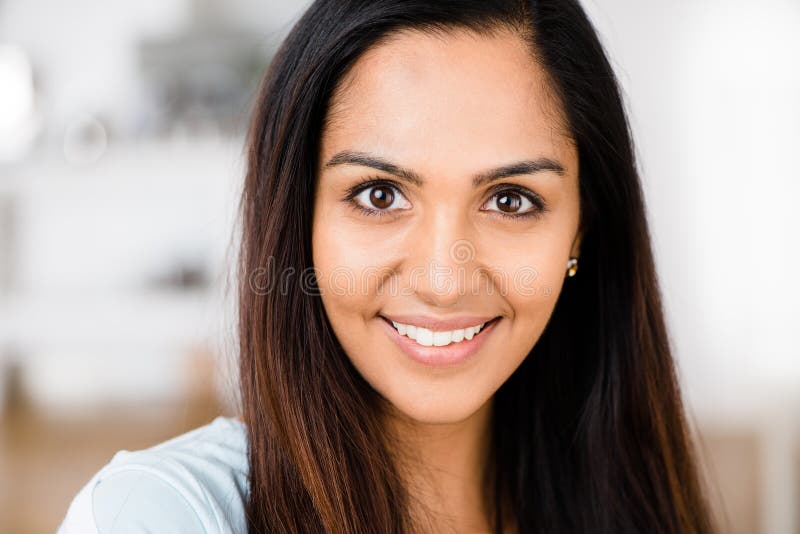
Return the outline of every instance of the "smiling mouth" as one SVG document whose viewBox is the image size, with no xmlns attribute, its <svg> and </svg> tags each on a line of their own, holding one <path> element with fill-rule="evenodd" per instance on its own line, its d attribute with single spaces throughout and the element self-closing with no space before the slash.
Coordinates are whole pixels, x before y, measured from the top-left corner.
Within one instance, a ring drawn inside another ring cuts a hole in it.
<svg viewBox="0 0 800 534">
<path fill-rule="evenodd" d="M 425 328 L 402 324 L 392 321 L 385 317 L 381 316 L 381 319 L 388 323 L 399 334 L 412 340 L 421 346 L 437 348 L 456 345 L 479 336 L 491 325 L 502 318 L 499 316 L 484 323 L 463 329 L 459 329 L 446 331 L 433 331 Z"/>
</svg>

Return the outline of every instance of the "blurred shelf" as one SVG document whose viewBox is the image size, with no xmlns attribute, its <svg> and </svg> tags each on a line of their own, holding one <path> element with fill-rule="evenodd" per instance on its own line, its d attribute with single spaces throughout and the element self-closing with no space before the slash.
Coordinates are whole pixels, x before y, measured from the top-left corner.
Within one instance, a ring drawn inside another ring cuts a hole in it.
<svg viewBox="0 0 800 534">
<path fill-rule="evenodd" d="M 207 337 L 220 331 L 225 310 L 221 296 L 210 290 L 166 291 L 103 293 L 70 292 L 24 295 L 16 294 L 6 295 L 0 302 L 0 341 L 20 348 L 58 346 L 69 344 L 88 345 L 114 343 L 184 343 Z"/>
</svg>

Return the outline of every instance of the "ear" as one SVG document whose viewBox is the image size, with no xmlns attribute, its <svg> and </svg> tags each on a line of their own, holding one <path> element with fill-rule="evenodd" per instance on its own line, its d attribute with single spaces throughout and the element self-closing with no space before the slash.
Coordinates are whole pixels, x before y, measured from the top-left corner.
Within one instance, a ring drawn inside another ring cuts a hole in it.
<svg viewBox="0 0 800 534">
<path fill-rule="evenodd" d="M 573 241 L 572 248 L 571 247 L 570 257 L 574 257 L 578 258 L 580 255 L 580 247 L 582 242 L 583 236 L 583 230 L 584 229 L 580 228 L 577 233 Z"/>
</svg>

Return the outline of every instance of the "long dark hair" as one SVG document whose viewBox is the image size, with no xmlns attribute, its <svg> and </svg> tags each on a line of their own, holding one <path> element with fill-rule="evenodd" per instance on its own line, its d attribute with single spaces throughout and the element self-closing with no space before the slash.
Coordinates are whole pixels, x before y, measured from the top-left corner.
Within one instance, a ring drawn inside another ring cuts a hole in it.
<svg viewBox="0 0 800 534">
<path fill-rule="evenodd" d="M 533 57 L 544 66 L 578 149 L 583 237 L 578 275 L 566 281 L 547 327 L 525 360 L 495 395 L 492 423 L 491 486 L 485 490 L 496 532 L 502 532 L 506 507 L 521 532 L 662 532 L 666 533 L 713 532 L 670 350 L 631 137 L 618 85 L 595 31 L 576 0 L 317 0 L 309 7 L 280 47 L 264 78 L 254 109 L 247 141 L 247 169 L 241 203 L 241 249 L 238 263 L 240 379 L 243 418 L 248 428 L 249 489 L 246 510 L 249 532 L 409 533 L 419 529 L 408 516 L 410 496 L 402 482 L 381 420 L 378 395 L 354 368 L 332 331 L 312 277 L 311 228 L 320 135 L 330 97 L 341 77 L 363 53 L 401 28 L 435 33 L 464 28 L 485 36 L 499 29 L 513 29 L 529 43 Z"/>
</svg>

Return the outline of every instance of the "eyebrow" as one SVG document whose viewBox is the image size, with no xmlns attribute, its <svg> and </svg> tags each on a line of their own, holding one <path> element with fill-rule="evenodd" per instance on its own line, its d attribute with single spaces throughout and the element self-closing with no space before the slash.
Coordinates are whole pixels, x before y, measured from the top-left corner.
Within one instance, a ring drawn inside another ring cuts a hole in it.
<svg viewBox="0 0 800 534">
<path fill-rule="evenodd" d="M 377 156 L 362 152 L 346 150 L 336 153 L 325 165 L 326 169 L 337 165 L 350 164 L 364 166 L 376 169 L 393 175 L 420 187 L 424 184 L 423 178 L 417 173 Z M 525 160 L 480 172 L 472 177 L 473 187 L 477 187 L 496 180 L 513 176 L 538 173 L 550 171 L 562 176 L 565 174 L 565 168 L 558 162 L 548 158 L 538 158 L 531 160 Z"/>
</svg>

